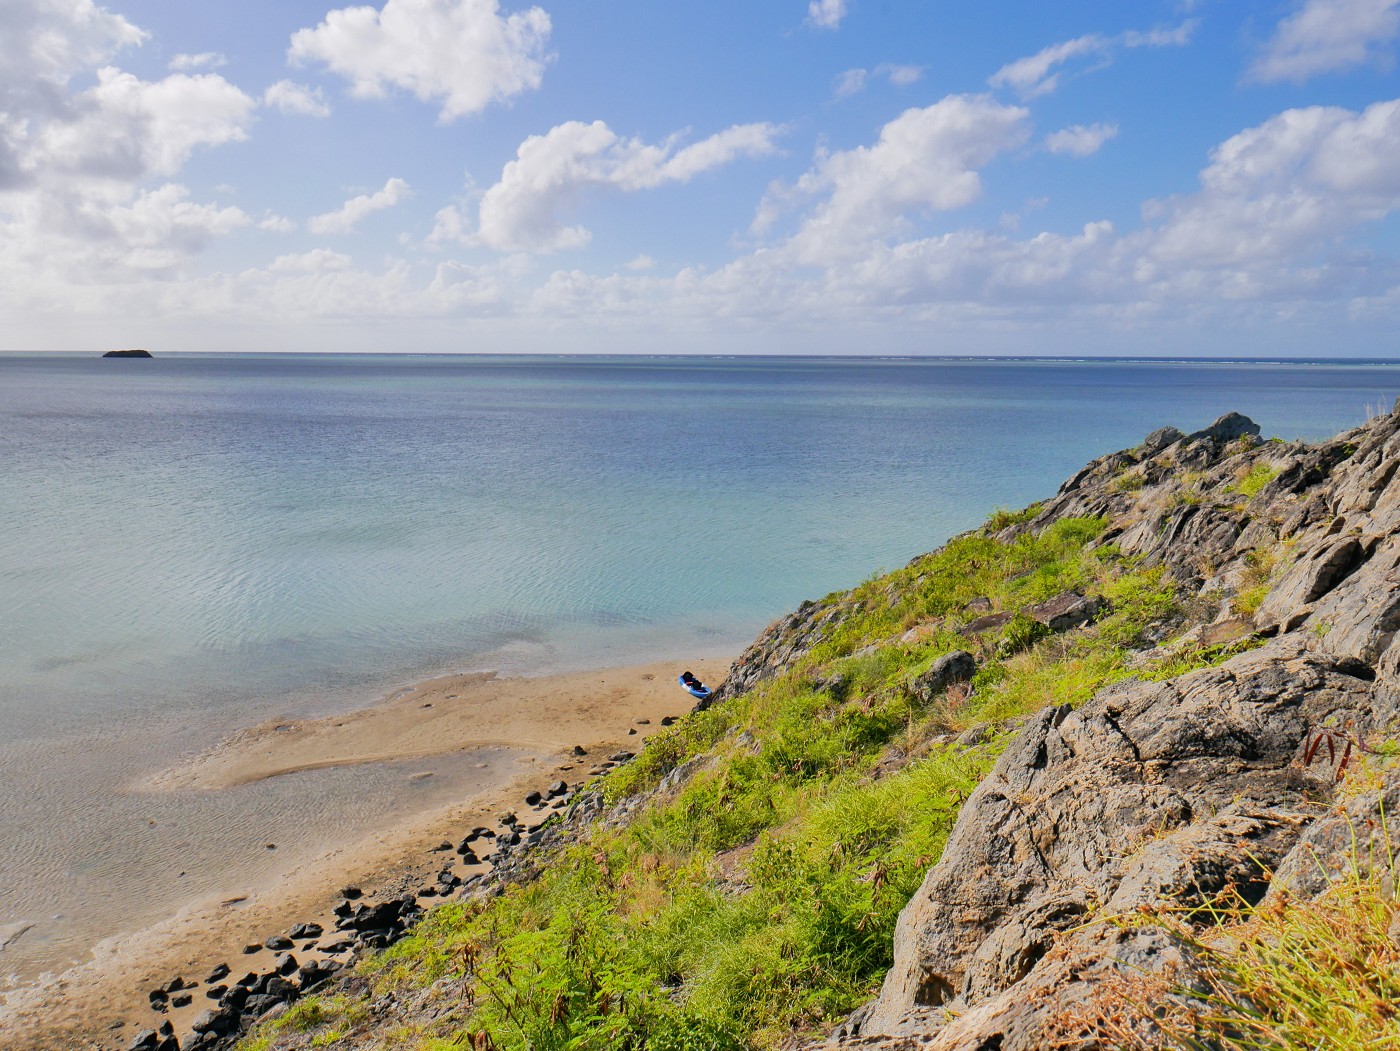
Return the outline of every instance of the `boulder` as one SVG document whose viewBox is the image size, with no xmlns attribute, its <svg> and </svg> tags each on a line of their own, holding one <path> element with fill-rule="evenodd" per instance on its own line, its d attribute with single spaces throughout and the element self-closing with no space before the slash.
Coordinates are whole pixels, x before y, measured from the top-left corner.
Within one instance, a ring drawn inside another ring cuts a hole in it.
<svg viewBox="0 0 1400 1051">
<path fill-rule="evenodd" d="M 1269 872 L 1285 863 L 1334 779 L 1337 759 L 1304 768 L 1296 764 L 1313 729 L 1330 720 L 1349 721 L 1361 734 L 1373 726 L 1372 685 L 1341 662 L 1280 644 L 1165 683 L 1126 681 L 1107 688 L 1078 710 L 1055 708 L 1034 715 L 964 806 L 943 854 L 901 915 L 894 940 L 894 962 L 877 1000 L 851 1025 L 859 1039 L 918 1037 L 936 1047 L 1024 1051 L 1045 1046 L 1055 1013 L 1066 1003 L 1094 995 L 1091 987 L 1137 967 L 1162 967 L 1175 958 L 1159 932 L 1092 922 L 1095 915 L 1122 917 L 1167 898 L 1180 907 L 1200 902 L 1230 886 L 1256 898 L 1268 888 Z"/>
<path fill-rule="evenodd" d="M 911 682 L 909 688 L 910 694 L 924 704 L 930 703 L 939 697 L 952 685 L 970 681 L 977 669 L 976 659 L 968 651 L 958 650 L 938 658 L 930 667 Z"/>
<path fill-rule="evenodd" d="M 1073 591 L 1062 593 L 1042 602 L 1027 607 L 1025 613 L 1054 632 L 1064 632 L 1091 622 L 1106 605 L 1101 598 L 1084 596 Z"/>
</svg>

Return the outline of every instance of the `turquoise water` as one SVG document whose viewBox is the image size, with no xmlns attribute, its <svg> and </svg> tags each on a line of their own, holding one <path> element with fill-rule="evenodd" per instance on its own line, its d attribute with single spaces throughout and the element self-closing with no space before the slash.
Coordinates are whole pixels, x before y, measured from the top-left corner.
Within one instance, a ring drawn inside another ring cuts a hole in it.
<svg viewBox="0 0 1400 1051">
<path fill-rule="evenodd" d="M 173 847 L 160 833 L 114 834 L 114 829 L 163 827 L 170 802 L 127 792 L 122 786 L 250 721 L 371 701 L 382 690 L 438 671 L 487 667 L 519 672 L 735 652 L 768 621 L 801 602 L 899 564 L 1004 507 L 1046 496 L 1088 458 L 1129 445 L 1165 422 L 1190 430 L 1237 409 L 1281 437 L 1321 438 L 1389 407 L 1400 387 L 1400 369 L 1387 365 L 916 361 L 680 358 L 610 359 L 258 356 L 164 356 L 150 362 L 0 354 L 0 758 L 12 774 L 0 783 L 0 854 L 21 859 L 0 869 L 0 923 L 44 921 L 0 961 L 0 972 L 51 965 L 92 941 L 73 918 L 99 889 L 129 924 L 133 900 L 162 904 L 181 891 L 148 863 Z M 181 799 L 170 837 L 234 820 Z M 216 841 L 194 849 L 186 868 L 228 865 Z M 110 846 L 97 850 L 62 833 L 77 820 Z"/>
</svg>

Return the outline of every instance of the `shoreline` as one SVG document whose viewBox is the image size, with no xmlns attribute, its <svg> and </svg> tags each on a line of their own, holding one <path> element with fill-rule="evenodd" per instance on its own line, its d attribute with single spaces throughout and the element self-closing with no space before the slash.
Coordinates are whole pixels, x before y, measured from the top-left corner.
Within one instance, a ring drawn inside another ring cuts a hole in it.
<svg viewBox="0 0 1400 1051">
<path fill-rule="evenodd" d="M 169 1017 L 179 1029 L 212 1003 L 202 996 L 205 976 L 221 963 L 237 971 L 272 962 L 272 951 L 245 954 L 243 950 L 299 923 L 335 921 L 332 912 L 345 885 L 361 886 L 370 900 L 385 900 L 430 883 L 450 855 L 437 849 L 506 810 L 525 810 L 524 796 L 562 780 L 575 790 L 608 752 L 633 750 L 667 718 L 688 713 L 696 702 L 674 682 L 686 666 L 714 685 L 723 678 L 730 661 L 712 658 L 683 663 L 670 661 L 525 678 L 501 678 L 482 672 L 439 677 L 397 690 L 370 707 L 314 719 L 274 720 L 238 732 L 199 756 L 144 779 L 135 789 L 148 792 L 221 790 L 302 770 L 417 759 L 486 750 L 509 751 L 519 772 L 447 805 L 430 808 L 325 852 L 299 859 L 275 879 L 235 894 L 190 903 L 160 923 L 98 943 L 86 962 L 10 991 L 0 1002 L 0 1047 L 8 1051 L 126 1048 L 134 1034 Z M 177 977 L 198 982 L 192 1004 L 162 1015 L 151 1009 L 148 990 Z"/>
</svg>

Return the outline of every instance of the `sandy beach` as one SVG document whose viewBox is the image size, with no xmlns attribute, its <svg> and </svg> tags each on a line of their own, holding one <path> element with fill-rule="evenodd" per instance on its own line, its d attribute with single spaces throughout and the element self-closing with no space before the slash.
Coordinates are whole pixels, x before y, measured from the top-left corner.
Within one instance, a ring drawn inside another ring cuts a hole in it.
<svg viewBox="0 0 1400 1051">
<path fill-rule="evenodd" d="M 675 681 L 687 667 L 707 682 L 718 683 L 729 661 L 696 659 L 511 680 L 484 673 L 437 678 L 397 692 L 369 708 L 313 720 L 269 722 L 241 731 L 202 755 L 151 777 L 138 787 L 151 792 L 198 789 L 213 792 L 297 771 L 479 751 L 483 757 L 483 790 L 449 806 L 435 808 L 318 855 L 293 859 L 278 880 L 231 895 L 190 903 L 157 925 L 98 945 L 90 961 L 12 994 L 0 1011 L 0 1048 L 13 1051 L 125 1048 L 138 1030 L 154 1027 L 163 1017 L 149 1007 L 147 991 L 176 977 L 200 982 L 191 1004 L 170 1013 L 177 1027 L 209 1004 L 200 994 L 207 974 L 223 963 L 238 973 L 270 962 L 272 952 L 244 953 L 244 949 L 301 922 L 316 921 L 330 929 L 342 887 L 358 885 L 369 899 L 392 897 L 414 889 L 443 867 L 444 854 L 433 849 L 476 825 L 491 825 L 502 810 L 524 810 L 524 794 L 563 779 L 573 788 L 589 779 L 598 762 L 618 750 L 632 751 L 667 718 L 688 712 L 695 701 Z"/>
</svg>

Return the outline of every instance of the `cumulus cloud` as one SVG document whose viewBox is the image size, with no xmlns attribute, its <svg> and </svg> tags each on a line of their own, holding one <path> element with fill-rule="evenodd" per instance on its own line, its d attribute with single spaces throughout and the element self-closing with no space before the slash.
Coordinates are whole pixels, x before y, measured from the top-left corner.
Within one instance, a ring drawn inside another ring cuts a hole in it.
<svg viewBox="0 0 1400 1051">
<path fill-rule="evenodd" d="M 28 89 L 35 79 L 58 85 L 65 84 L 74 73 L 101 65 L 123 48 L 141 44 L 148 37 L 145 32 L 121 16 L 102 9 L 90 0 L 31 0 L 0 5 L 0 39 L 5 40 L 5 60 L 0 65 L 0 92 Z"/>
<path fill-rule="evenodd" d="M 350 81 L 354 95 L 367 98 L 382 97 L 391 86 L 406 90 L 425 102 L 441 102 L 440 120 L 448 121 L 479 112 L 492 104 L 540 86 L 547 57 L 545 50 L 551 27 L 549 15 L 538 6 L 505 16 L 496 0 L 386 0 L 382 9 L 364 6 L 331 10 L 318 27 L 299 30 L 292 35 L 288 58 L 297 63 L 320 62 Z"/>
<path fill-rule="evenodd" d="M 330 107 L 325 101 L 323 91 L 318 87 L 314 88 L 285 79 L 273 84 L 266 89 L 263 98 L 263 105 L 277 109 L 284 114 L 308 116 L 321 118 L 329 116 L 331 112 Z"/>
<path fill-rule="evenodd" d="M 1128 31 L 1116 36 L 1089 34 L 1051 45 L 1032 55 L 1018 59 L 1004 66 L 989 78 L 988 83 L 992 87 L 1012 89 L 1026 100 L 1054 92 L 1059 85 L 1061 73 L 1059 68 L 1074 59 L 1089 58 L 1097 61 L 1100 65 L 1110 63 L 1117 50 L 1125 48 L 1183 46 L 1189 42 L 1198 24 L 1193 18 L 1176 26 L 1144 31 Z"/>
<path fill-rule="evenodd" d="M 201 69 L 217 69 L 227 64 L 227 57 L 217 52 L 204 52 L 196 54 L 181 53 L 174 56 L 170 61 L 168 65 L 172 71 L 185 72 Z"/>
<path fill-rule="evenodd" d="M 345 202 L 340 209 L 312 217 L 307 223 L 307 229 L 314 234 L 341 234 L 351 232 L 360 221 L 373 213 L 393 207 L 411 195 L 409 184 L 401 178 L 389 178 L 383 189 L 373 194 L 359 195 Z"/>
<path fill-rule="evenodd" d="M 98 70 L 96 86 L 71 98 L 64 117 L 47 120 L 31 139 L 31 164 L 49 173 L 55 171 L 109 178 L 134 179 L 149 174 L 172 174 L 182 167 L 196 148 L 245 140 L 255 104 L 251 98 L 216 74 L 174 75 L 149 83 L 109 65 Z"/>
<path fill-rule="evenodd" d="M 658 146 L 620 137 L 602 121 L 568 122 L 524 141 L 500 178 L 481 198 L 474 242 L 504 251 L 550 252 L 581 247 L 589 242 L 590 232 L 582 226 L 565 226 L 559 217 L 587 191 L 605 189 L 631 193 L 673 182 L 686 182 L 704 172 L 746 156 L 760 156 L 772 153 L 779 128 L 767 123 L 737 125 L 683 148 L 675 137 Z M 461 214 L 455 208 L 440 213 L 435 239 L 467 238 Z"/>
<path fill-rule="evenodd" d="M 1002 105 L 986 96 L 954 95 L 925 108 L 908 110 L 884 126 L 875 145 L 819 156 L 816 164 L 789 192 L 781 189 L 761 205 L 756 225 L 760 231 L 772 222 L 776 197 L 821 196 L 821 201 L 802 223 L 791 245 L 806 262 L 823 263 L 903 227 L 911 216 L 966 206 L 982 194 L 979 169 L 999 154 L 1023 143 L 1029 137 L 1029 113 L 1024 108 Z"/>
<path fill-rule="evenodd" d="M 1260 82 L 1288 81 L 1302 82 L 1316 75 L 1368 64 L 1388 64 L 1391 58 L 1389 45 L 1400 35 L 1400 0 L 1306 0 L 1296 12 L 1282 20 L 1249 71 L 1248 78 Z"/>
<path fill-rule="evenodd" d="M 808 22 L 817 28 L 833 30 L 837 29 L 848 12 L 846 0 L 810 0 L 808 7 Z"/>
<path fill-rule="evenodd" d="M 1118 125 L 1111 123 L 1096 123 L 1091 125 L 1074 125 L 1048 135 L 1045 139 L 1046 149 L 1053 153 L 1062 153 L 1081 157 L 1090 155 L 1098 151 L 1104 143 L 1118 135 Z"/>
<path fill-rule="evenodd" d="M 254 110 L 253 100 L 215 73 L 177 73 L 149 82 L 109 64 L 122 50 L 145 42 L 144 30 L 87 0 L 19 0 L 0 6 L 0 35 L 5 41 L 5 61 L 0 64 L 0 239 L 6 246 L 6 258 L 26 280 L 56 274 L 61 284 L 120 281 L 125 274 L 165 280 L 213 241 L 251 224 L 241 209 L 194 201 L 183 184 L 151 182 L 177 174 L 196 150 L 245 140 Z M 210 58 L 183 63 L 194 69 L 213 64 Z M 77 90 L 71 85 L 79 76 L 91 85 Z"/>
<path fill-rule="evenodd" d="M 1213 152 L 1210 165 L 1201 173 L 1201 191 L 1189 196 L 1150 203 L 1146 214 L 1160 225 L 1151 253 L 1155 259 L 1176 264 L 1254 269 L 1307 260 L 1360 223 L 1377 220 L 1400 208 L 1400 103 L 1399 99 L 1375 103 L 1359 113 L 1338 107 L 1312 107 L 1290 110 L 1228 139 Z"/>
</svg>

